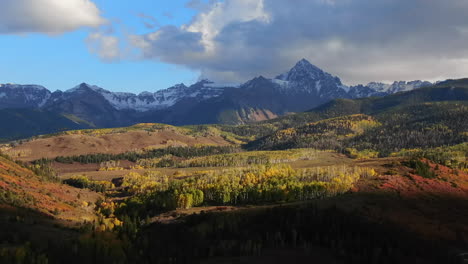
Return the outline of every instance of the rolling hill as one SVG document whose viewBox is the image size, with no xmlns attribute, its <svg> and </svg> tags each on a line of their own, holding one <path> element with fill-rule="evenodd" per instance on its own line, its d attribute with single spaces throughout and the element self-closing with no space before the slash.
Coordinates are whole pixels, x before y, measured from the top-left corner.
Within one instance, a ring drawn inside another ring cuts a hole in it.
<svg viewBox="0 0 468 264">
<path fill-rule="evenodd" d="M 58 156 L 67 156 L 84 155 L 100 153 L 105 154 L 118 154 L 133 151 L 139 151 L 162 148 L 173 147 L 206 146 L 224 146 L 231 145 L 237 140 L 233 137 L 216 129 L 210 129 L 210 127 L 201 127 L 198 129 L 194 129 L 158 124 L 139 124 L 134 126 L 121 128 L 97 129 L 68 131 L 54 134 L 37 137 L 12 147 L 8 147 L 4 150 L 13 157 L 26 161 L 28 161 L 44 158 L 54 158 Z"/>
</svg>

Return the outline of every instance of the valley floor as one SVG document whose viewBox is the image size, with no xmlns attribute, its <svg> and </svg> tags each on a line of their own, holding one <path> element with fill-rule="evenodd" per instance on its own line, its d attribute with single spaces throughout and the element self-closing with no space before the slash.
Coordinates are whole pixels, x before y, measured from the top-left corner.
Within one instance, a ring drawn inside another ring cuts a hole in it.
<svg viewBox="0 0 468 264">
<path fill-rule="evenodd" d="M 378 176 L 368 179 L 360 179 L 347 195 L 321 201 L 325 207 L 333 204 L 346 211 L 355 211 L 364 216 L 375 221 L 389 221 L 417 233 L 454 242 L 461 233 L 468 237 L 468 182 L 468 174 L 461 171 L 455 176 L 452 169 L 439 165 L 438 171 L 440 175 L 435 179 L 428 179 L 412 174 L 412 170 L 401 163 L 406 159 L 398 157 L 392 158 L 352 159 L 342 154 L 331 152 L 319 152 L 314 158 L 286 162 L 294 169 L 311 169 L 332 166 L 345 166 L 371 168 L 375 170 Z M 174 178 L 183 178 L 200 171 L 216 171 L 234 168 L 229 166 L 219 167 L 163 168 L 151 169 L 131 169 L 136 163 L 127 161 L 121 161 L 121 166 L 125 169 L 116 171 L 99 171 L 99 164 L 65 164 L 54 162 L 53 166 L 59 173 L 61 179 L 68 179 L 74 176 L 83 175 L 94 181 L 112 181 L 133 173 L 143 174 L 148 171 L 169 175 Z M 276 204 L 261 206 L 219 206 L 197 207 L 166 212 L 150 219 L 154 222 L 169 223 L 186 216 L 203 212 L 219 212 L 243 210 L 251 210 L 255 208 L 272 207 Z M 284 203 L 280 206 L 291 205 L 290 203 Z M 310 202 L 299 202 L 298 204 L 308 203 Z M 435 164 L 430 165 L 435 168 Z"/>
</svg>

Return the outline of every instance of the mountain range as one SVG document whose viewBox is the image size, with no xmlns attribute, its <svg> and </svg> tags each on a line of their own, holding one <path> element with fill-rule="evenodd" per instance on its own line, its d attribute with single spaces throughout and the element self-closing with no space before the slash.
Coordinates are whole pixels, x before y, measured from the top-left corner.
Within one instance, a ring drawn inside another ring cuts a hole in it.
<svg viewBox="0 0 468 264">
<path fill-rule="evenodd" d="M 154 92 L 143 92 L 139 94 L 112 92 L 96 86 L 83 83 L 69 90 L 52 92 L 41 85 L 0 84 L 0 112 L 11 122 L 15 123 L 15 117 L 21 116 L 21 123 L 29 116 L 35 116 L 36 120 L 49 119 L 66 120 L 53 127 L 50 132 L 56 131 L 59 126 L 61 130 L 94 127 L 115 127 L 147 122 L 180 125 L 221 123 L 228 124 L 242 124 L 270 119 L 296 112 L 303 112 L 338 98 L 351 99 L 369 97 L 378 97 L 433 85 L 431 82 L 421 81 L 406 82 L 402 81 L 391 84 L 377 83 L 373 82 L 366 85 L 347 86 L 343 84 L 339 78 L 324 71 L 303 59 L 287 72 L 272 78 L 258 77 L 239 85 L 220 85 L 207 80 L 202 80 L 190 86 L 179 84 L 172 87 Z M 31 131 L 49 131 L 42 128 L 42 123 L 31 120 Z M 20 137 L 21 133 L 14 133 L 15 137 Z M 37 118 L 39 114 L 47 117 Z M 22 112 L 17 114 L 18 109 Z"/>
</svg>

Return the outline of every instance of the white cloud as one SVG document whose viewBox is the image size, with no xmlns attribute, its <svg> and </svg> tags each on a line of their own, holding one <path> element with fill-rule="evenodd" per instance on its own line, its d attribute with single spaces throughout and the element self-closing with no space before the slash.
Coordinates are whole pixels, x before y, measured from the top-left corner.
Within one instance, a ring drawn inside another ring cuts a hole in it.
<svg viewBox="0 0 468 264">
<path fill-rule="evenodd" d="M 341 77 L 348 83 L 357 83 L 371 81 L 449 78 L 466 77 L 468 71 L 468 35 L 466 30 L 468 26 L 468 0 L 297 0 L 293 1 L 275 0 L 247 0 L 191 1 L 190 6 L 197 9 L 198 13 L 189 24 L 180 27 L 164 26 L 148 34 L 132 36 L 133 44 L 140 49 L 144 59 L 151 59 L 184 66 L 202 72 L 206 77 L 219 81 L 243 81 L 256 75 L 273 76 L 287 69 L 301 58 L 305 57 L 318 66 Z"/>
<path fill-rule="evenodd" d="M 0 34 L 40 33 L 53 34 L 60 34 L 66 32 L 75 30 L 81 27 L 97 27 L 105 23 L 105 19 L 101 17 L 99 8 L 90 0 L 0 0 Z"/>
<path fill-rule="evenodd" d="M 264 10 L 262 0 L 238 0 L 234 1 L 217 2 L 212 4 L 211 9 L 204 13 L 199 14 L 197 18 L 189 25 L 182 27 L 182 30 L 194 33 L 201 33 L 201 43 L 204 45 L 208 52 L 212 52 L 216 45 L 213 38 L 217 37 L 224 28 L 232 23 L 242 23 L 252 21 L 257 21 L 268 22 L 269 16 Z"/>
<path fill-rule="evenodd" d="M 89 35 L 86 41 L 88 45 L 90 52 L 96 54 L 103 60 L 107 62 L 112 62 L 110 61 L 118 60 L 121 56 L 120 44 L 119 38 L 111 35 L 108 35 L 102 32 L 94 32 Z"/>
</svg>

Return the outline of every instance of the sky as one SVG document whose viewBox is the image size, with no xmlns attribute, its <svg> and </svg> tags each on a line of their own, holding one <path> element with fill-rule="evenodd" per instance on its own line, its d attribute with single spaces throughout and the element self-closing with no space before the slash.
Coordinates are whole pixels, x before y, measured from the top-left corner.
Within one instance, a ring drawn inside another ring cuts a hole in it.
<svg viewBox="0 0 468 264">
<path fill-rule="evenodd" d="M 191 84 L 204 77 L 220 83 L 240 83 L 260 75 L 272 77 L 286 71 L 303 58 L 330 73 L 340 77 L 345 84 L 356 84 L 374 81 L 390 82 L 400 80 L 438 80 L 468 77 L 468 1 L 463 0 L 204 0 L 0 0 L 0 83 L 40 84 L 52 90 L 65 90 L 83 82 L 97 85 L 112 91 L 141 92 L 163 89 L 178 83 Z"/>
</svg>

